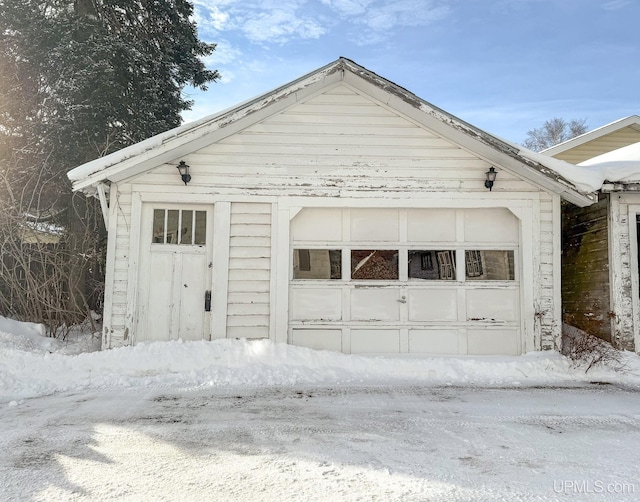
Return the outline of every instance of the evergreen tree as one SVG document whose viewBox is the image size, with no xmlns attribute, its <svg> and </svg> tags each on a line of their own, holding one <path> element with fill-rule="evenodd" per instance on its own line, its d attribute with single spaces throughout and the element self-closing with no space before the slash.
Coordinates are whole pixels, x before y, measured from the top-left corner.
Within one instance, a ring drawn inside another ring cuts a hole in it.
<svg viewBox="0 0 640 502">
<path fill-rule="evenodd" d="M 98 255 L 100 244 L 84 237 L 100 234 L 93 225 L 99 224 L 99 218 L 91 217 L 95 211 L 94 201 L 84 201 L 77 195 L 72 198 L 65 172 L 76 166 L 177 126 L 181 123 L 181 113 L 193 104 L 181 94 L 186 85 L 203 89 L 219 77 L 217 71 L 207 70 L 201 59 L 214 51 L 215 45 L 199 41 L 193 17 L 193 5 L 187 0 L 0 0 L 0 216 L 0 240 L 5 258 L 12 247 L 7 243 L 30 221 L 46 221 L 63 232 L 62 246 L 55 250 L 58 256 L 65 256 L 69 276 L 83 281 L 88 267 L 85 257 Z M 0 312 L 36 321 L 30 313 L 16 310 L 7 299 L 7 285 L 30 271 L 6 266 L 0 269 L 5 287 L 0 288 Z M 63 288 L 56 286 L 70 301 L 72 310 L 86 309 L 86 285 L 68 285 Z M 74 299 L 79 290 L 81 301 Z"/>
</svg>

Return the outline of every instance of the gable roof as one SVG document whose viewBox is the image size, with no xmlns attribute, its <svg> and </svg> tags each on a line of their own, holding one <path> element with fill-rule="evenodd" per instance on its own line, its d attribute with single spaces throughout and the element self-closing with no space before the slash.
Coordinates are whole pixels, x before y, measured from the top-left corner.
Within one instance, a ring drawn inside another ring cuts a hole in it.
<svg viewBox="0 0 640 502">
<path fill-rule="evenodd" d="M 558 144 L 542 151 L 544 155 L 554 156 L 590 142 L 604 137 L 615 132 L 628 127 L 640 132 L 640 116 L 636 115 L 632 115 L 615 121 Z"/>
<path fill-rule="evenodd" d="M 343 57 L 333 62 L 272 91 L 221 112 L 181 126 L 75 168 L 67 173 L 74 189 L 94 193 L 96 185 L 105 182 L 118 182 L 202 148 L 278 112 L 327 86 L 343 81 L 430 129 L 440 136 L 457 144 L 493 164 L 505 168 L 540 187 L 554 193 L 579 206 L 588 205 L 595 201 L 590 184 L 581 185 L 579 177 L 572 181 L 573 165 L 542 155 L 537 154 L 486 132 L 421 99 L 412 93 Z"/>
</svg>

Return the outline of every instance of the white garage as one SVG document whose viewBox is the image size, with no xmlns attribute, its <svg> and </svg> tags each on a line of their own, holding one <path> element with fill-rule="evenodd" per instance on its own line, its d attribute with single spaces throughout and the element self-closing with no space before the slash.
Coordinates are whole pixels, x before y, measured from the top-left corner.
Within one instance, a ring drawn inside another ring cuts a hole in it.
<svg viewBox="0 0 640 502">
<path fill-rule="evenodd" d="M 74 169 L 69 174 L 74 188 L 100 197 L 108 230 L 103 347 L 108 348 L 150 341 L 261 338 L 308 347 L 361 354 L 515 354 L 555 348 L 560 337 L 560 206 L 563 199 L 584 207 L 593 200 L 555 172 L 556 160 L 533 154 L 462 121 L 349 60 L 342 58 L 278 89 L 219 114 L 186 125 Z"/>
</svg>

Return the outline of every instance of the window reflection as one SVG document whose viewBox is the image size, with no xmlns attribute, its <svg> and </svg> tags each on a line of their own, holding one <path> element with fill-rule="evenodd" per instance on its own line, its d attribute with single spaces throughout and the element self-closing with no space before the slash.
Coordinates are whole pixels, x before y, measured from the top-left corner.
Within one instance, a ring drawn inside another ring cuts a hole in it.
<svg viewBox="0 0 640 502">
<path fill-rule="evenodd" d="M 515 280 L 514 250 L 469 250 L 465 252 L 466 279 L 471 281 L 476 280 Z"/>
<path fill-rule="evenodd" d="M 352 279 L 361 280 L 396 280 L 399 278 L 398 271 L 398 250 L 351 250 L 351 275 Z"/>
<path fill-rule="evenodd" d="M 408 275 L 409 279 L 437 280 L 456 280 L 456 273 L 455 250 L 410 250 L 408 253 Z"/>
<path fill-rule="evenodd" d="M 342 250 L 313 249 L 294 249 L 293 256 L 293 279 L 342 279 Z"/>
</svg>

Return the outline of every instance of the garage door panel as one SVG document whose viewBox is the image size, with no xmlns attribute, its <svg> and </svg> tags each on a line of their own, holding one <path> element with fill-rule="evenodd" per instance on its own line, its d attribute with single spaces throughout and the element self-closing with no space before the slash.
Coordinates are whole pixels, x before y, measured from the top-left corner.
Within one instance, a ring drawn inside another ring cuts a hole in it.
<svg viewBox="0 0 640 502">
<path fill-rule="evenodd" d="M 370 242 L 377 241 L 382 242 L 397 241 L 399 238 L 399 209 L 351 209 L 350 213 L 351 223 L 350 234 L 351 232 L 351 240 L 358 242 Z"/>
<path fill-rule="evenodd" d="M 413 289 L 408 291 L 409 317 L 409 321 L 456 321 L 458 313 L 457 291 L 454 289 Z"/>
<path fill-rule="evenodd" d="M 457 354 L 460 352 L 459 343 L 459 335 L 457 329 L 437 329 L 419 330 L 415 329 L 409 331 L 409 353 L 439 354 Z"/>
<path fill-rule="evenodd" d="M 489 209 L 477 209 L 464 211 L 464 230 L 465 240 L 482 243 L 500 242 L 517 244 L 519 240 L 519 221 L 512 212 L 505 208 L 493 208 Z M 491 222 L 489 226 L 486 222 Z"/>
<path fill-rule="evenodd" d="M 292 344 L 298 346 L 310 348 L 318 350 L 330 350 L 338 352 L 342 352 L 342 331 L 338 329 L 292 329 Z"/>
<path fill-rule="evenodd" d="M 305 208 L 294 219 L 292 223 L 291 234 L 292 239 L 298 241 L 341 241 L 343 232 L 342 229 L 342 210 L 331 208 Z"/>
<path fill-rule="evenodd" d="M 466 306 L 467 320 L 486 320 L 509 321 L 517 321 L 519 318 L 519 294 L 517 289 L 498 289 L 485 288 L 481 289 L 468 289 L 466 292 Z"/>
<path fill-rule="evenodd" d="M 381 288 L 373 288 L 369 289 L 355 289 L 351 291 L 350 299 L 351 309 L 351 319 L 358 321 L 368 320 L 385 321 L 398 321 L 400 318 L 399 290 L 395 289 Z"/>
<path fill-rule="evenodd" d="M 409 241 L 418 242 L 455 242 L 456 238 L 456 211 L 453 209 L 411 209 L 407 211 L 407 236 Z"/>
<path fill-rule="evenodd" d="M 342 291 L 338 288 L 308 288 L 300 289 L 296 288 L 291 291 L 292 320 L 342 320 Z"/>
<path fill-rule="evenodd" d="M 351 353 L 400 353 L 400 334 L 399 330 L 387 329 L 389 330 L 361 329 L 351 329 Z"/>
<path fill-rule="evenodd" d="M 505 329 L 469 329 L 467 332 L 467 349 L 469 355 L 520 355 L 519 339 L 517 330 Z"/>
</svg>

